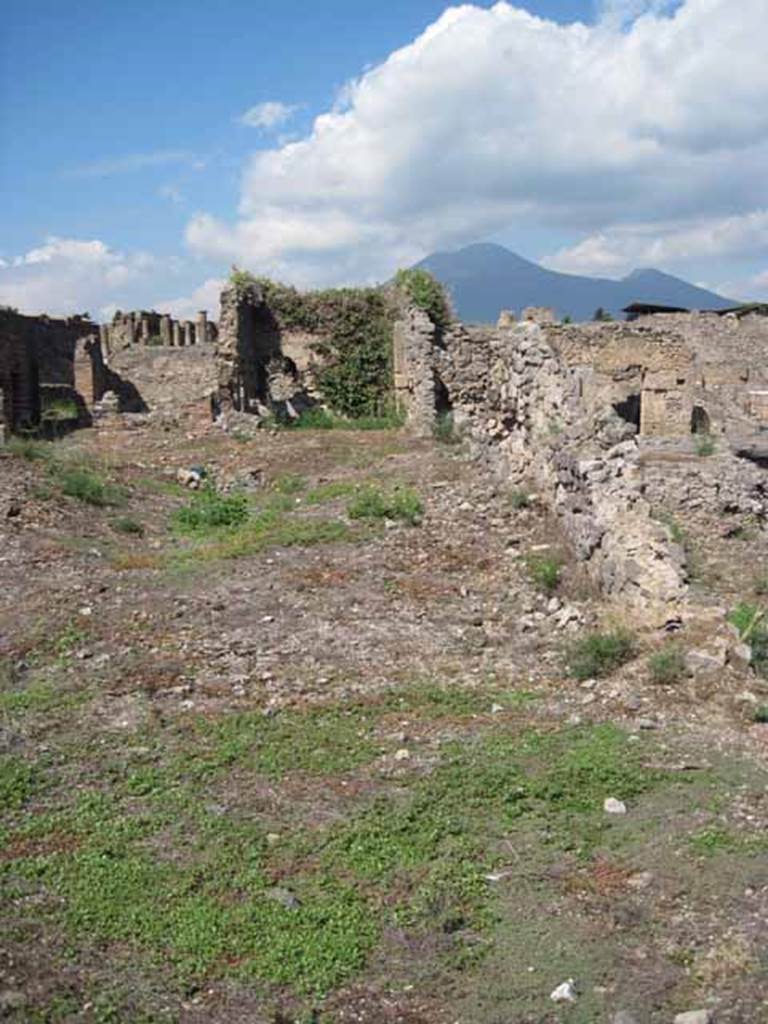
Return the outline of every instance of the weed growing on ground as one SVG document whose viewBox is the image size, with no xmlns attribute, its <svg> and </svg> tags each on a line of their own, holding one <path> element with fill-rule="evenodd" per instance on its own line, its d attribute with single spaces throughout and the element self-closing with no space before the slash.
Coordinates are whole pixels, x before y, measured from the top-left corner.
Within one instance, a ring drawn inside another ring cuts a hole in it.
<svg viewBox="0 0 768 1024">
<path fill-rule="evenodd" d="M 685 675 L 686 669 L 684 653 L 679 646 L 671 644 L 649 656 L 647 665 L 649 676 L 652 682 L 661 685 L 675 683 Z"/>
<path fill-rule="evenodd" d="M 423 519 L 424 507 L 420 497 L 413 488 L 406 486 L 397 487 L 387 493 L 375 485 L 369 484 L 358 488 L 347 506 L 347 512 L 351 519 L 378 519 L 401 520 L 412 525 L 419 525 Z"/>
<path fill-rule="evenodd" d="M 140 537 L 144 535 L 145 531 L 144 526 L 135 519 L 127 517 L 121 517 L 113 521 L 112 526 L 116 532 Z"/>
<path fill-rule="evenodd" d="M 742 602 L 733 609 L 728 617 L 729 622 L 736 627 L 743 642 L 749 645 L 752 653 L 752 664 L 756 672 L 762 676 L 768 676 L 768 609 L 748 602 Z"/>
<path fill-rule="evenodd" d="M 627 630 L 619 629 L 609 632 L 592 632 L 574 641 L 568 648 L 566 654 L 566 663 L 569 674 L 578 681 L 605 676 L 633 658 L 635 651 L 635 640 Z"/>
<path fill-rule="evenodd" d="M 331 481 L 326 484 L 322 484 L 310 490 L 303 497 L 303 503 L 306 505 L 314 505 L 323 504 L 341 498 L 347 498 L 354 494 L 358 485 L 351 481 Z"/>
<path fill-rule="evenodd" d="M 531 496 L 523 489 L 516 488 L 511 491 L 509 498 L 510 504 L 513 509 L 518 510 L 529 508 L 531 504 Z"/>
<path fill-rule="evenodd" d="M 360 430 L 365 431 L 398 429 L 404 425 L 405 419 L 403 414 L 394 410 L 377 415 L 362 416 L 354 418 L 349 418 L 341 416 L 321 407 L 317 407 L 303 412 L 296 418 L 291 420 L 287 425 L 292 429 L 343 430 Z"/>
<path fill-rule="evenodd" d="M 694 441 L 696 454 L 700 457 L 709 457 L 715 453 L 717 446 L 715 439 L 709 434 L 703 433 L 696 435 Z"/>
<path fill-rule="evenodd" d="M 562 569 L 562 559 L 556 555 L 552 555 L 532 553 L 526 558 L 526 566 L 529 577 L 538 590 L 548 596 L 553 595 L 559 586 Z"/>
<path fill-rule="evenodd" d="M 658 520 L 667 528 L 670 540 L 674 543 L 680 545 L 684 551 L 686 568 L 690 580 L 695 580 L 700 578 L 702 574 L 702 568 L 699 557 L 687 532 L 671 513 L 663 512 L 657 516 Z"/>
<path fill-rule="evenodd" d="M 47 461 L 53 456 L 53 449 L 51 445 L 39 442 L 30 438 L 20 437 L 11 437 L 2 448 L 2 451 L 10 455 L 30 461 Z"/>
<path fill-rule="evenodd" d="M 271 490 L 275 493 L 288 497 L 293 497 L 298 495 L 305 490 L 307 486 L 307 482 L 305 478 L 298 474 L 285 474 L 276 477 L 271 486 Z"/>
<path fill-rule="evenodd" d="M 723 827 L 711 827 L 691 836 L 688 841 L 690 847 L 698 856 L 713 857 L 721 853 L 733 853 L 751 856 L 762 854 L 768 849 L 768 841 L 763 835 L 748 835 L 735 832 Z"/>
<path fill-rule="evenodd" d="M 39 777 L 34 767 L 18 756 L 10 755 L 0 756 L 0 812 L 17 809 L 23 806 L 39 787 Z"/>
<path fill-rule="evenodd" d="M 190 503 L 174 512 L 173 521 L 175 532 L 188 536 L 202 537 L 243 524 L 250 517 L 246 496 L 241 494 L 222 495 L 211 486 L 207 486 L 194 495 Z"/>
<path fill-rule="evenodd" d="M 251 516 L 241 526 L 219 529 L 196 537 L 206 542 L 176 554 L 173 560 L 180 566 L 221 559 L 230 559 L 251 556 L 269 547 L 310 546 L 344 540 L 349 536 L 349 526 L 338 520 L 312 519 L 300 519 L 286 516 L 282 508 L 268 507 Z"/>
<path fill-rule="evenodd" d="M 58 466 L 54 468 L 55 477 L 63 494 L 97 507 L 117 506 L 123 504 L 125 500 L 125 494 L 121 489 L 107 482 L 99 475 L 87 468 L 80 466 Z"/>
<path fill-rule="evenodd" d="M 461 438 L 456 429 L 453 414 L 450 412 L 444 412 L 437 416 L 433 429 L 433 437 L 440 443 L 450 445 L 461 444 Z"/>
<path fill-rule="evenodd" d="M 755 710 L 753 716 L 753 721 L 757 724 L 768 724 L 768 705 L 762 705 Z"/>
</svg>

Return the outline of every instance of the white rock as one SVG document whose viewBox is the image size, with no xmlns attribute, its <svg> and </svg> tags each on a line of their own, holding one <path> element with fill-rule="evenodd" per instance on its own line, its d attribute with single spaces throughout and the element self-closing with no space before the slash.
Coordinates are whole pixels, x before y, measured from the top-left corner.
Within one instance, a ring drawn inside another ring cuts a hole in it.
<svg viewBox="0 0 768 1024">
<path fill-rule="evenodd" d="M 714 1024 L 714 1014 L 709 1010 L 697 1010 L 693 1011 L 689 1011 L 676 1015 L 674 1019 L 674 1024 Z"/>
<path fill-rule="evenodd" d="M 498 714 L 504 710 L 504 706 L 497 703 L 494 703 L 491 708 L 491 714 Z"/>
<path fill-rule="evenodd" d="M 605 799 L 604 804 L 604 811 L 609 814 L 619 815 L 623 815 L 627 813 L 627 806 L 621 801 L 613 797 Z"/>
<path fill-rule="evenodd" d="M 394 757 L 396 761 L 404 761 L 410 759 L 411 755 L 409 750 L 405 748 L 401 748 L 395 753 Z"/>
<path fill-rule="evenodd" d="M 560 985 L 551 993 L 550 998 L 553 1002 L 576 1002 L 576 995 L 575 984 L 573 979 L 569 979 Z"/>
</svg>

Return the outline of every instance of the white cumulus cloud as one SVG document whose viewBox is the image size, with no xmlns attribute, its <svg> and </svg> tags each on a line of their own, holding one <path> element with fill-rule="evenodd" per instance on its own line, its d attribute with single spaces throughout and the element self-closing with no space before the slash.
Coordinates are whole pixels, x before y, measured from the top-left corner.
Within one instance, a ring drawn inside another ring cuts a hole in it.
<svg viewBox="0 0 768 1024">
<path fill-rule="evenodd" d="M 547 263 L 552 269 L 575 273 L 617 275 L 639 266 L 674 266 L 684 264 L 695 254 L 696 259 L 726 257 L 768 257 L 768 209 L 761 209 L 743 215 L 670 223 L 631 224 L 613 226 L 587 237 L 574 246 L 561 249 Z"/>
<path fill-rule="evenodd" d="M 121 294 L 128 286 L 149 278 L 155 264 L 153 258 L 145 253 L 126 254 L 113 250 L 100 240 L 83 240 L 51 236 L 41 245 L 13 258 L 0 268 L 0 303 L 18 308 L 23 312 L 33 314 L 44 312 L 55 315 L 68 315 L 88 311 L 95 315 L 112 296 Z"/>
<path fill-rule="evenodd" d="M 681 5 L 626 0 L 607 4 L 597 25 L 562 25 L 532 15 L 505 1 L 486 9 L 470 4 L 449 8 L 416 39 L 346 86 L 334 108 L 317 117 L 308 136 L 253 154 L 244 173 L 238 215 L 228 222 L 202 212 L 187 225 L 187 241 L 195 252 L 267 272 L 275 268 L 300 283 L 340 281 L 391 273 L 396 265 L 434 249 L 512 232 L 517 225 L 563 228 L 597 238 L 621 224 L 653 226 L 743 217 L 768 207 L 768 65 L 764 51 L 765 0 L 740 0 L 736 14 L 731 0 L 687 0 Z M 594 263 L 617 261 L 594 241 Z"/>
</svg>

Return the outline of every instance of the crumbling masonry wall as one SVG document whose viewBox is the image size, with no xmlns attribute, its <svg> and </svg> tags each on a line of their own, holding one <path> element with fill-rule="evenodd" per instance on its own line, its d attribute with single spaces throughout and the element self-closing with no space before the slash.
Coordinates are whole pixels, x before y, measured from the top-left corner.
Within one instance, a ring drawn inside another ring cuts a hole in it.
<svg viewBox="0 0 768 1024">
<path fill-rule="evenodd" d="M 75 364 L 78 356 L 89 359 L 86 347 L 89 342 L 98 340 L 98 326 L 81 317 L 59 320 L 43 316 L 35 317 L 23 315 L 6 308 L 0 312 L 0 392 L 2 396 L 2 415 L 0 419 L 0 431 L 5 435 L 27 429 L 34 430 L 40 425 L 47 401 L 69 399 L 77 406 L 84 423 L 88 418 L 87 407 L 76 386 Z"/>
<path fill-rule="evenodd" d="M 506 315 L 497 328 L 469 328 L 457 323 L 441 334 L 413 312 L 403 318 L 396 331 L 396 383 L 411 428 L 424 434 L 434 426 L 437 396 L 442 395 L 458 429 L 469 439 L 476 455 L 486 458 L 509 480 L 534 482 L 561 520 L 578 554 L 602 589 L 641 617 L 660 623 L 679 616 L 687 595 L 685 553 L 653 515 L 681 471 L 670 462 L 669 446 L 693 459 L 692 431 L 714 431 L 720 440 L 719 472 L 688 479 L 680 492 L 690 504 L 715 499 L 724 506 L 765 514 L 767 487 L 754 461 L 761 448 L 754 440 L 764 406 L 753 385 L 764 380 L 768 338 L 762 324 L 708 324 L 709 335 L 693 344 L 686 331 L 677 332 L 662 318 L 628 324 L 565 325 L 532 320 L 516 323 Z M 729 448 L 750 450 L 753 464 L 747 471 Z M 731 341 L 722 347 L 724 333 Z"/>
<path fill-rule="evenodd" d="M 200 311 L 195 320 L 178 321 L 167 314 L 150 311 L 139 310 L 128 312 L 117 311 L 110 324 L 102 325 L 101 337 L 105 352 L 110 355 L 135 346 L 157 346 L 177 348 L 215 343 L 217 333 L 217 326 L 208 320 L 207 311 Z"/>
</svg>

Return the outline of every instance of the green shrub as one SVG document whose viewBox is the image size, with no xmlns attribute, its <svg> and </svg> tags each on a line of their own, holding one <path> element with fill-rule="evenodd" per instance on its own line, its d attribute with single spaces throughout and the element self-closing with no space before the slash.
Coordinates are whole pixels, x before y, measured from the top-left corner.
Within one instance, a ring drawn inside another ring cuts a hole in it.
<svg viewBox="0 0 768 1024">
<path fill-rule="evenodd" d="M 684 676 L 686 670 L 684 652 L 676 645 L 670 645 L 651 655 L 648 660 L 648 671 L 652 682 L 658 684 L 672 684 Z"/>
<path fill-rule="evenodd" d="M 768 705 L 763 705 L 755 710 L 753 716 L 753 721 L 757 724 L 768 724 Z"/>
<path fill-rule="evenodd" d="M 433 323 L 440 328 L 446 328 L 452 321 L 451 310 L 442 285 L 426 270 L 420 268 L 400 269 L 396 274 L 395 281 L 396 286 L 403 291 L 414 304 L 428 314 Z"/>
<path fill-rule="evenodd" d="M 567 650 L 566 661 L 569 674 L 574 678 L 581 681 L 591 678 L 599 678 L 607 675 L 633 657 L 635 650 L 634 638 L 625 630 L 619 629 L 609 632 L 592 632 L 574 641 Z"/>
<path fill-rule="evenodd" d="M 396 488 L 388 494 L 374 485 L 364 485 L 358 489 L 347 505 L 348 516 L 353 519 L 398 519 L 417 526 L 421 521 L 425 510 L 418 494 L 411 488 L 406 486 Z"/>
<path fill-rule="evenodd" d="M 208 486 L 196 493 L 189 504 L 177 510 L 173 516 L 173 523 L 178 533 L 189 535 L 204 535 L 214 531 L 235 527 L 244 523 L 249 515 L 247 500 L 243 494 L 225 495 L 219 494 L 213 486 Z"/>
<path fill-rule="evenodd" d="M 124 500 L 124 495 L 119 489 L 109 484 L 96 474 L 84 467 L 74 466 L 70 467 L 60 466 L 55 469 L 55 475 L 64 495 L 75 498 L 85 503 L 98 507 L 102 507 L 118 505 Z"/>
<path fill-rule="evenodd" d="M 562 561 L 557 555 L 531 554 L 526 558 L 526 565 L 529 577 L 536 587 L 546 595 L 551 596 L 556 590 L 560 583 L 562 568 Z"/>
</svg>

